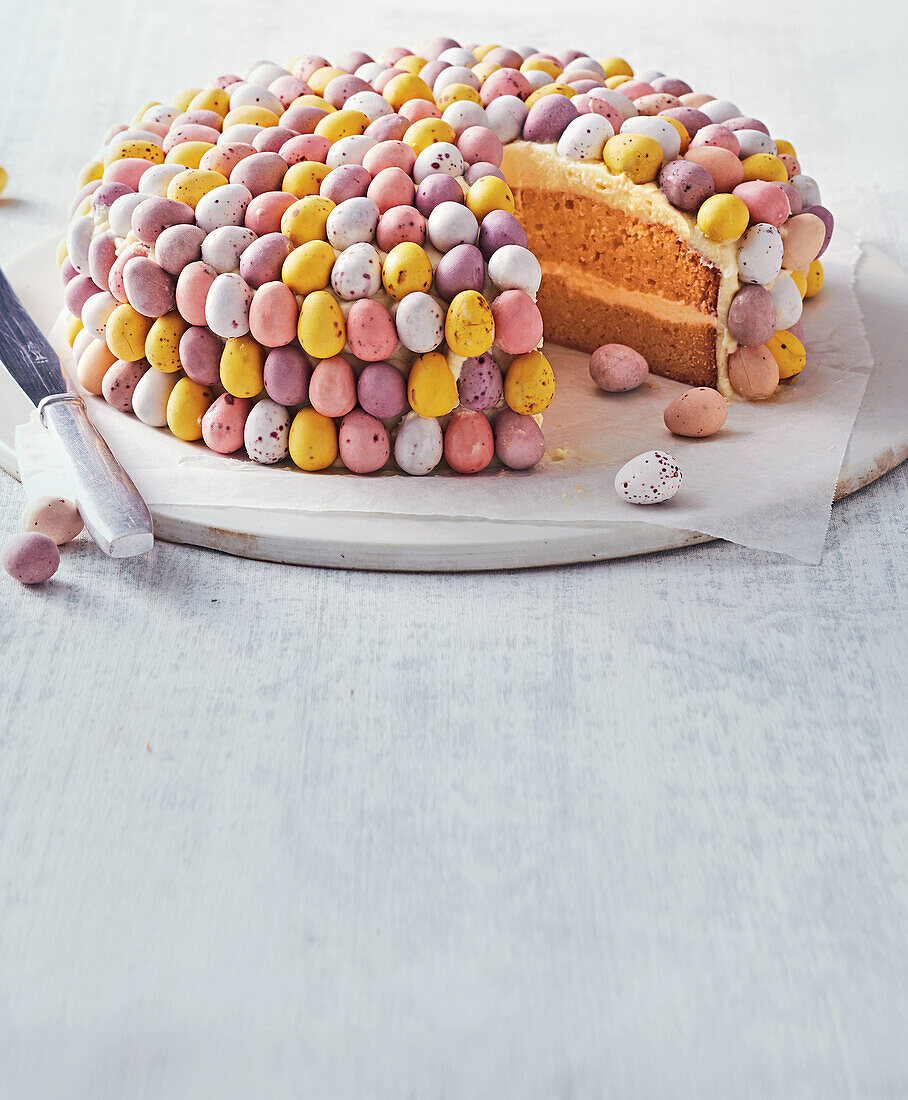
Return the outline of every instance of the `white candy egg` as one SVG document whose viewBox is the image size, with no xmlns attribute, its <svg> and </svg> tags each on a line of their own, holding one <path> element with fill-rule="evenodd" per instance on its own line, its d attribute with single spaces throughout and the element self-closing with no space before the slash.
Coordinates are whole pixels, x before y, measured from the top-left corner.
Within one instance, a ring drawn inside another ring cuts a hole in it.
<svg viewBox="0 0 908 1100">
<path fill-rule="evenodd" d="M 352 197 L 341 202 L 329 213 L 326 224 L 327 241 L 336 249 L 343 250 L 355 244 L 371 242 L 374 238 L 380 214 L 377 204 L 371 199 L 364 197 Z"/>
<path fill-rule="evenodd" d="M 262 132 L 263 127 L 257 125 L 245 123 L 236 123 L 222 131 L 217 143 L 219 145 L 234 143 L 252 144 L 257 135 Z"/>
<path fill-rule="evenodd" d="M 84 331 L 90 332 L 95 339 L 105 339 L 107 320 L 120 303 L 113 295 L 107 292 L 101 292 L 88 298 L 82 308 L 81 317 L 84 327 Z"/>
<path fill-rule="evenodd" d="M 363 159 L 366 153 L 377 144 L 374 139 L 361 135 L 354 135 L 336 141 L 329 149 L 326 159 L 326 163 L 329 168 L 334 168 L 344 164 L 355 164 L 362 165 Z"/>
<path fill-rule="evenodd" d="M 405 296 L 399 303 L 395 312 L 395 320 L 398 336 L 401 342 L 408 350 L 421 354 L 433 351 L 439 346 L 444 337 L 445 310 L 432 296 L 423 292 L 414 292 Z"/>
<path fill-rule="evenodd" d="M 356 71 L 354 75 L 370 84 L 383 72 L 389 67 L 380 62 L 374 61 L 360 66 Z"/>
<path fill-rule="evenodd" d="M 719 124 L 734 118 L 741 117 L 742 113 L 740 109 L 731 101 L 717 99 L 709 101 L 698 108 L 701 112 L 707 115 L 713 123 Z"/>
<path fill-rule="evenodd" d="M 414 166 L 413 177 L 418 186 L 427 176 L 438 173 L 446 174 L 456 178 L 462 176 L 465 170 L 465 163 L 459 151 L 455 145 L 445 142 L 438 142 L 431 145 L 418 155 Z"/>
<path fill-rule="evenodd" d="M 352 244 L 336 260 L 332 269 L 331 280 L 332 287 L 339 297 L 346 301 L 372 297 L 377 293 L 381 285 L 381 261 L 378 253 L 372 245 L 367 243 Z"/>
<path fill-rule="evenodd" d="M 86 349 L 95 342 L 96 338 L 92 332 L 84 327 L 77 335 L 72 346 L 73 360 L 77 366 Z"/>
<path fill-rule="evenodd" d="M 777 228 L 766 223 L 758 223 L 750 228 L 741 240 L 738 250 L 739 278 L 744 282 L 765 285 L 775 279 L 781 269 L 784 250 L 782 238 Z"/>
<path fill-rule="evenodd" d="M 624 465 L 615 477 L 615 489 L 620 496 L 630 503 L 644 505 L 661 503 L 675 496 L 680 488 L 682 480 L 682 471 L 672 456 L 664 452 L 650 451 L 637 456 Z"/>
<path fill-rule="evenodd" d="M 452 126 L 458 139 L 465 129 L 474 126 L 489 127 L 489 120 L 486 110 L 478 104 L 467 101 L 459 101 L 449 105 L 442 114 L 442 120 Z"/>
<path fill-rule="evenodd" d="M 136 193 L 122 195 L 113 202 L 108 211 L 108 224 L 116 237 L 125 238 L 131 231 L 131 223 L 132 215 L 137 206 L 149 198 L 149 193 Z M 142 178 L 148 175 L 147 171 Z"/>
<path fill-rule="evenodd" d="M 202 244 L 202 259 L 219 273 L 234 272 L 238 270 L 240 257 L 245 249 L 258 238 L 253 231 L 239 226 L 229 225 L 214 230 L 208 234 Z"/>
<path fill-rule="evenodd" d="M 663 154 L 663 160 L 667 162 L 677 157 L 680 151 L 681 139 L 678 130 L 664 119 L 656 117 L 639 116 L 632 119 L 625 120 L 621 127 L 621 134 L 640 134 L 650 137 L 659 144 Z"/>
<path fill-rule="evenodd" d="M 552 77 L 547 73 L 541 70 L 530 70 L 523 74 L 527 79 L 531 87 L 535 91 L 552 83 Z"/>
<path fill-rule="evenodd" d="M 605 78 L 605 72 L 600 63 L 589 56 L 577 58 L 569 62 L 562 75 L 562 79 L 568 80 L 570 72 L 586 71 L 596 73 L 604 80 Z"/>
<path fill-rule="evenodd" d="M 168 185 L 176 176 L 188 170 L 187 166 L 176 164 L 160 164 L 149 167 L 140 177 L 138 190 L 143 196 L 166 197 Z"/>
<path fill-rule="evenodd" d="M 427 232 L 432 245 L 441 252 L 446 252 L 460 244 L 474 244 L 478 236 L 479 226 L 476 218 L 468 208 L 460 203 L 450 201 L 441 203 L 432 210 L 427 221 Z"/>
<path fill-rule="evenodd" d="M 90 214 L 86 214 L 72 220 L 67 235 L 67 255 L 73 266 L 79 274 L 89 275 L 88 254 L 95 226 L 94 217 Z"/>
<path fill-rule="evenodd" d="M 469 68 L 476 64 L 476 59 L 472 52 L 462 47 L 450 47 L 442 52 L 439 56 L 437 60 L 446 62 L 451 66 L 460 66 Z"/>
<path fill-rule="evenodd" d="M 490 102 L 485 108 L 489 127 L 499 138 L 504 145 L 519 138 L 528 113 L 525 103 L 516 96 L 500 96 Z"/>
<path fill-rule="evenodd" d="M 770 293 L 775 310 L 777 330 L 782 329 L 787 330 L 800 319 L 803 308 L 803 302 L 797 286 L 790 274 L 786 271 L 780 273 L 770 289 Z"/>
<path fill-rule="evenodd" d="M 264 61 L 256 64 L 248 72 L 247 79 L 250 84 L 268 86 L 280 77 L 291 75 L 288 70 L 272 62 Z"/>
<path fill-rule="evenodd" d="M 283 107 L 279 99 L 265 87 L 257 84 L 244 83 L 234 85 L 230 93 L 230 104 L 231 110 L 245 106 L 261 107 L 273 112 L 279 116 L 283 113 Z"/>
<path fill-rule="evenodd" d="M 205 303 L 205 316 L 208 327 L 217 335 L 225 339 L 245 335 L 249 330 L 249 310 L 253 295 L 253 291 L 239 275 L 234 273 L 222 273 L 215 278 L 209 290 Z"/>
<path fill-rule="evenodd" d="M 170 395 L 182 375 L 181 371 L 167 372 L 154 369 L 145 372 L 135 386 L 131 408 L 139 420 L 153 427 L 164 427 L 167 423 L 166 409 Z"/>
<path fill-rule="evenodd" d="M 734 131 L 740 147 L 739 155 L 741 159 L 760 153 L 776 154 L 777 150 L 774 142 L 768 135 L 761 131 L 753 129 L 742 129 Z"/>
<path fill-rule="evenodd" d="M 635 117 L 639 114 L 633 102 L 626 96 L 616 90 L 603 87 L 592 88 L 588 94 L 592 98 L 600 99 L 608 103 L 626 119 Z"/>
<path fill-rule="evenodd" d="M 478 91 L 481 85 L 479 79 L 471 69 L 464 66 L 452 65 L 442 71 L 437 77 L 433 86 L 433 94 L 436 100 L 438 99 L 445 88 L 454 84 L 464 84 Z"/>
<path fill-rule="evenodd" d="M 604 147 L 607 140 L 614 135 L 614 130 L 609 120 L 599 114 L 587 113 L 571 121 L 567 126 L 557 144 L 557 153 L 561 156 L 574 160 L 601 160 Z M 676 137 L 680 149 L 680 138 L 675 130 Z"/>
<path fill-rule="evenodd" d="M 420 417 L 415 413 L 409 413 L 401 424 L 394 443 L 394 456 L 398 465 L 404 472 L 414 476 L 421 476 L 430 473 L 441 460 L 443 452 L 443 435 L 441 427 L 437 419 Z"/>
<path fill-rule="evenodd" d="M 344 105 L 345 110 L 358 110 L 369 119 L 370 123 L 383 116 L 393 112 L 391 105 L 384 97 L 373 91 L 363 91 L 352 94 Z"/>
<path fill-rule="evenodd" d="M 791 178 L 789 182 L 798 192 L 802 200 L 802 205 L 804 209 L 814 205 L 821 205 L 821 197 L 819 188 L 815 179 L 802 173 Z"/>
<path fill-rule="evenodd" d="M 281 461 L 287 456 L 290 425 L 290 415 L 285 407 L 268 398 L 264 398 L 255 404 L 246 420 L 244 430 L 244 443 L 248 456 L 258 464 L 273 464 Z"/>
<path fill-rule="evenodd" d="M 196 224 L 207 233 L 226 226 L 242 226 L 246 209 L 252 198 L 251 192 L 241 184 L 228 184 L 213 189 L 201 198 L 196 207 Z"/>
<path fill-rule="evenodd" d="M 539 261 L 528 249 L 518 245 L 511 244 L 503 246 L 495 251 L 488 263 L 488 273 L 491 280 L 499 290 L 518 289 L 523 291 L 535 300 L 541 281 L 542 273 Z"/>
<path fill-rule="evenodd" d="M 142 115 L 141 122 L 146 123 L 164 124 L 169 127 L 172 122 L 178 117 L 181 112 L 177 108 L 161 104 L 156 104 L 149 107 Z"/>
</svg>

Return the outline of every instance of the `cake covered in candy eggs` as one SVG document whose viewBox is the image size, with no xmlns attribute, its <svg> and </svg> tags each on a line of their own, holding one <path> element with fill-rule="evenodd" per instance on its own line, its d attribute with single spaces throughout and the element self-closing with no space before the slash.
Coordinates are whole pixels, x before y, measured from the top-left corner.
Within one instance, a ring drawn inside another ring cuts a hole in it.
<svg viewBox="0 0 908 1100">
<path fill-rule="evenodd" d="M 763 121 L 660 71 L 636 73 L 623 59 L 436 41 L 337 59 L 301 56 L 287 66 L 259 63 L 243 77 L 229 74 L 141 108 L 130 123 L 112 127 L 98 156 L 83 169 L 67 236 L 59 252 L 79 387 L 144 422 L 222 454 L 318 470 L 478 473 L 492 465 L 528 470 L 544 457 L 543 415 L 554 397 L 555 381 L 543 338 L 593 353 L 593 371 L 652 372 L 734 399 L 765 400 L 805 368 L 801 301 L 818 291 L 833 219 L 789 142 L 773 138 Z"/>
</svg>

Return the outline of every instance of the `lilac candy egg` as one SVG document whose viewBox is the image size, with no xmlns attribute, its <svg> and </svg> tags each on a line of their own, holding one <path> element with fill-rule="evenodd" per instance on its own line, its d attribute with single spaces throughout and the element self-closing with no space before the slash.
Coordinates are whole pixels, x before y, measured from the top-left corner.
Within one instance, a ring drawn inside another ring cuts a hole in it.
<svg viewBox="0 0 908 1100">
<path fill-rule="evenodd" d="M 380 258 L 374 247 L 367 243 L 353 245 L 342 253 L 335 261 L 331 275 L 331 285 L 338 297 L 346 301 L 369 298 L 376 294 L 381 286 L 382 267 Z"/>
<path fill-rule="evenodd" d="M 769 136 L 769 130 L 763 122 L 750 116 L 737 116 L 725 120 L 722 124 L 732 131 L 749 130 L 761 131 L 764 135 Z"/>
<path fill-rule="evenodd" d="M 495 453 L 504 466 L 514 470 L 528 469 L 538 464 L 545 452 L 545 441 L 542 430 L 532 416 L 519 414 L 509 409 L 504 409 L 496 417 L 494 426 L 495 446 Z"/>
<path fill-rule="evenodd" d="M 735 295 L 729 308 L 727 322 L 729 334 L 743 346 L 750 347 L 762 345 L 772 338 L 776 325 L 775 309 L 771 295 L 761 284 L 749 284 L 741 288 Z"/>
<path fill-rule="evenodd" d="M 292 249 L 292 244 L 282 233 L 274 232 L 258 238 L 246 247 L 240 257 L 239 273 L 251 288 L 257 289 L 266 283 L 280 279 L 283 264 Z"/>
<path fill-rule="evenodd" d="M 828 247 L 834 228 L 834 218 L 831 212 L 825 207 L 819 204 L 815 204 L 805 208 L 802 212 L 812 214 L 820 218 L 824 225 L 825 229 L 825 234 L 824 239 L 816 258 L 822 256 Z"/>
<path fill-rule="evenodd" d="M 286 407 L 267 397 L 258 401 L 251 410 L 245 421 L 243 441 L 249 458 L 260 464 L 267 465 L 274 464 L 286 458 L 289 452 L 290 416 Z"/>
<path fill-rule="evenodd" d="M 311 367 L 302 349 L 292 343 L 285 346 L 272 349 L 267 355 L 264 365 L 264 387 L 269 398 L 281 405 L 289 407 L 300 405 L 306 400 L 312 371 Z"/>
<path fill-rule="evenodd" d="M 401 205 L 392 208 L 383 213 L 379 220 L 376 232 L 376 243 L 382 251 L 388 252 L 398 244 L 408 242 L 423 246 L 426 236 L 426 221 L 420 213 L 411 206 Z"/>
<path fill-rule="evenodd" d="M 437 174 L 426 177 L 419 185 L 416 192 L 415 206 L 427 218 L 436 207 L 445 202 L 464 203 L 464 192 L 455 179 L 445 174 Z"/>
<path fill-rule="evenodd" d="M 481 411 L 495 407 L 501 401 L 503 394 L 503 382 L 501 370 L 491 353 L 485 353 L 477 357 L 467 358 L 463 363 L 457 385 L 460 402 L 465 408 Z"/>
<path fill-rule="evenodd" d="M 217 275 L 208 292 L 205 304 L 205 321 L 212 332 L 225 339 L 245 335 L 249 330 L 249 310 L 254 292 L 237 273 L 222 273 Z"/>
<path fill-rule="evenodd" d="M 277 152 L 260 152 L 244 158 L 234 167 L 230 174 L 230 183 L 243 185 L 254 197 L 265 192 L 280 190 L 288 165 Z"/>
<path fill-rule="evenodd" d="M 368 414 L 363 409 L 354 409 L 342 419 L 338 435 L 338 447 L 341 460 L 352 472 L 362 474 L 375 472 L 381 469 L 389 459 L 391 450 L 390 439 L 386 430 L 380 420 Z"/>
<path fill-rule="evenodd" d="M 323 98 L 337 109 L 342 108 L 353 94 L 373 91 L 371 85 L 362 79 L 351 74 L 345 74 L 331 79 L 325 87 Z"/>
<path fill-rule="evenodd" d="M 397 305 L 395 316 L 395 323 L 399 340 L 408 350 L 418 354 L 424 354 L 435 350 L 441 343 L 444 337 L 445 310 L 441 306 L 432 296 L 424 292 L 414 292 L 405 296 Z"/>
<path fill-rule="evenodd" d="M 676 97 L 686 94 L 690 94 L 693 90 L 686 82 L 677 78 L 667 77 L 657 77 L 651 81 L 652 85 L 656 92 L 669 94 Z"/>
<path fill-rule="evenodd" d="M 464 178 L 468 185 L 471 185 L 484 176 L 494 176 L 505 181 L 505 176 L 501 168 L 486 162 L 478 162 L 469 166 L 465 173 Z"/>
<path fill-rule="evenodd" d="M 465 290 L 482 291 L 485 279 L 485 272 L 483 256 L 480 250 L 475 245 L 466 243 L 457 245 L 451 249 L 439 260 L 435 272 L 435 286 L 440 296 L 450 302 L 459 293 Z"/>
<path fill-rule="evenodd" d="M 128 302 L 140 313 L 147 317 L 157 318 L 171 311 L 175 305 L 175 279 L 152 260 L 146 257 L 136 257 L 127 264 L 123 271 L 123 283 Z"/>
<path fill-rule="evenodd" d="M 195 213 L 191 207 L 181 202 L 165 198 L 150 197 L 137 206 L 133 212 L 131 220 L 132 230 L 136 237 L 145 244 L 151 246 L 165 229 L 173 225 L 192 225 L 195 221 Z"/>
<path fill-rule="evenodd" d="M 560 94 L 545 95 L 535 103 L 530 109 L 523 127 L 523 136 L 525 140 L 541 143 L 557 143 L 567 126 L 578 117 L 578 113 L 571 100 Z"/>
<path fill-rule="evenodd" d="M 372 181 L 372 177 L 367 169 L 361 165 L 349 164 L 344 164 L 330 171 L 321 182 L 319 194 L 338 205 L 350 199 L 365 197 Z"/>
<path fill-rule="evenodd" d="M 107 403 L 122 412 L 132 412 L 133 404 L 133 396 L 136 386 L 150 366 L 144 358 L 134 362 L 116 360 L 105 373 L 102 382 L 102 394 Z"/>
<path fill-rule="evenodd" d="M 398 416 L 408 407 L 406 388 L 406 381 L 400 371 L 386 362 L 378 362 L 367 365 L 361 372 L 357 381 L 357 401 L 365 412 L 380 419 L 386 419 Z"/>
<path fill-rule="evenodd" d="M 205 326 L 191 326 L 184 331 L 179 342 L 179 357 L 185 374 L 193 381 L 205 386 L 216 385 L 220 379 L 220 360 L 223 349 L 222 341 Z"/>
<path fill-rule="evenodd" d="M 421 417 L 412 412 L 402 422 L 395 438 L 394 451 L 395 460 L 402 471 L 412 476 L 424 476 L 436 468 L 441 460 L 443 453 L 443 432 L 437 419 Z"/>
<path fill-rule="evenodd" d="M 592 378 L 598 387 L 606 392 L 615 393 L 626 392 L 637 388 L 646 380 L 649 368 L 646 359 L 634 349 L 626 345 L 613 343 L 604 345 L 596 349 L 590 358 L 589 371 Z"/>
<path fill-rule="evenodd" d="M 689 213 L 695 213 L 705 200 L 711 197 L 716 192 L 712 176 L 702 165 L 682 160 L 677 160 L 664 165 L 659 173 L 659 187 L 673 207 Z"/>
<path fill-rule="evenodd" d="M 478 243 L 485 259 L 489 261 L 497 249 L 509 245 L 518 245 L 524 248 L 528 247 L 527 234 L 516 217 L 507 211 L 493 210 L 484 217 L 480 230 Z"/>
<path fill-rule="evenodd" d="M 804 211 L 801 197 L 798 191 L 788 182 L 775 182 L 775 186 L 781 189 L 789 200 L 790 211 L 792 215 L 796 215 Z"/>
<path fill-rule="evenodd" d="M 29 532 L 14 537 L 6 544 L 0 554 L 0 563 L 11 577 L 23 584 L 29 585 L 42 583 L 50 579 L 59 567 L 60 559 L 59 550 L 53 539 L 43 533 Z"/>
<path fill-rule="evenodd" d="M 701 111 L 690 107 L 675 107 L 660 112 L 660 117 L 674 119 L 683 125 L 691 139 L 704 127 L 712 124 L 708 116 Z"/>
<path fill-rule="evenodd" d="M 162 268 L 173 276 L 178 276 L 185 266 L 201 259 L 201 247 L 206 235 L 205 231 L 197 226 L 180 224 L 169 227 L 162 232 L 155 243 L 155 258 Z"/>
</svg>

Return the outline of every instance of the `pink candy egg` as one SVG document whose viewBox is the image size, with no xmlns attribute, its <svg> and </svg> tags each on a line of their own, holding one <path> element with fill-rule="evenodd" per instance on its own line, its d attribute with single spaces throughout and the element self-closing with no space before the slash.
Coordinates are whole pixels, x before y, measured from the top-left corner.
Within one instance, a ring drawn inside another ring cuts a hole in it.
<svg viewBox="0 0 908 1100">
<path fill-rule="evenodd" d="M 364 135 L 380 143 L 387 140 L 401 140 L 410 126 L 409 120 L 400 114 L 392 113 L 375 119 L 367 128 Z"/>
<path fill-rule="evenodd" d="M 493 100 L 502 96 L 513 96 L 525 101 L 530 96 L 532 88 L 527 77 L 516 68 L 504 67 L 495 71 L 484 81 L 480 90 L 480 96 L 483 106 L 487 106 Z"/>
<path fill-rule="evenodd" d="M 253 140 L 253 147 L 259 152 L 274 152 L 279 153 L 288 142 L 298 136 L 297 132 L 284 126 L 276 126 L 263 129 Z"/>
<path fill-rule="evenodd" d="M 114 181 L 125 184 L 133 190 L 137 191 L 141 177 L 149 167 L 149 161 L 137 158 L 122 158 L 114 161 L 105 168 L 103 176 L 104 181 Z"/>
<path fill-rule="evenodd" d="M 279 232 L 281 219 L 286 210 L 296 201 L 296 196 L 283 191 L 270 191 L 261 194 L 252 199 L 246 208 L 244 220 L 245 226 L 259 236 L 271 235 Z M 214 191 L 223 190 L 225 188 L 218 188 Z"/>
<path fill-rule="evenodd" d="M 267 395 L 274 401 L 287 407 L 297 406 L 305 402 L 307 398 L 312 369 L 302 349 L 293 344 L 271 349 L 266 358 L 264 365 L 264 385 Z"/>
<path fill-rule="evenodd" d="M 664 422 L 669 431 L 678 436 L 694 438 L 704 438 L 714 435 L 724 424 L 727 418 L 728 410 L 726 399 L 716 390 L 708 387 L 697 387 L 686 391 L 673 400 L 664 411 Z"/>
<path fill-rule="evenodd" d="M 166 154 L 179 145 L 188 142 L 203 142 L 215 145 L 220 137 L 220 131 L 208 126 L 189 124 L 185 124 L 170 130 L 163 142 L 163 149 Z"/>
<path fill-rule="evenodd" d="M 486 127 L 480 126 L 472 126 L 463 131 L 458 140 L 457 146 L 466 164 L 473 164 L 479 162 L 487 162 L 499 167 L 503 157 L 503 146 L 496 134 Z"/>
<path fill-rule="evenodd" d="M 108 287 L 110 292 L 119 302 L 124 303 L 128 301 L 123 279 L 123 276 L 126 266 L 138 257 L 148 256 L 148 247 L 136 242 L 123 248 L 111 268 L 108 279 Z"/>
<path fill-rule="evenodd" d="M 288 166 L 303 162 L 314 162 L 325 163 L 330 146 L 328 140 L 321 135 L 313 133 L 306 133 L 291 138 L 284 143 L 278 153 Z"/>
<path fill-rule="evenodd" d="M 368 362 L 376 362 L 389 358 L 397 347 L 398 339 L 394 321 L 387 309 L 379 302 L 373 299 L 362 298 L 355 301 L 347 315 L 347 337 L 350 348 L 357 357 Z"/>
<path fill-rule="evenodd" d="M 712 176 L 716 193 L 729 193 L 743 181 L 744 169 L 739 159 L 729 150 L 712 146 L 702 146 L 689 149 L 684 160 L 702 165 Z"/>
<path fill-rule="evenodd" d="M 136 385 L 149 368 L 148 362 L 144 358 L 134 362 L 116 360 L 105 373 L 102 382 L 102 394 L 107 403 L 122 412 L 132 412 L 132 401 Z"/>
<path fill-rule="evenodd" d="M 532 299 L 523 290 L 511 289 L 499 294 L 492 303 L 492 311 L 495 323 L 495 344 L 504 352 L 515 355 L 527 353 L 538 347 L 542 340 L 543 332 L 543 322 L 541 313 Z"/>
<path fill-rule="evenodd" d="M 385 140 L 379 142 L 365 153 L 363 160 L 363 166 L 373 178 L 383 171 L 392 168 L 397 168 L 408 174 L 412 172 L 416 159 L 416 155 L 412 147 L 399 140 Z"/>
<path fill-rule="evenodd" d="M 0 554 L 0 563 L 11 577 L 23 584 L 29 585 L 42 583 L 50 579 L 59 567 L 60 553 L 53 539 L 44 534 L 36 532 L 29 532 L 15 537 L 6 544 Z"/>
<path fill-rule="evenodd" d="M 524 470 L 535 466 L 543 457 L 545 450 L 545 442 L 542 430 L 532 416 L 518 414 L 509 409 L 500 411 L 495 420 L 494 432 L 495 440 L 495 452 L 502 464 L 513 470 Z"/>
<path fill-rule="evenodd" d="M 733 131 L 723 125 L 711 123 L 700 128 L 692 138 L 690 145 L 691 149 L 707 146 L 725 149 L 730 152 L 737 158 L 740 153 L 740 144 Z"/>
<path fill-rule="evenodd" d="M 444 436 L 444 455 L 450 467 L 458 473 L 469 474 L 480 472 L 488 466 L 496 452 L 493 432 L 488 420 L 481 412 L 469 410 L 458 410 L 452 416 Z"/>
<path fill-rule="evenodd" d="M 253 400 L 246 398 L 238 398 L 226 393 L 219 396 L 203 415 L 201 423 L 202 437 L 209 449 L 221 454 L 231 454 L 243 447 L 245 423 L 253 406 Z"/>
<path fill-rule="evenodd" d="M 426 220 L 414 207 L 407 205 L 399 205 L 386 210 L 379 219 L 376 231 L 376 242 L 379 249 L 388 252 L 398 244 L 408 242 L 424 245 L 426 235 Z"/>
<path fill-rule="evenodd" d="M 281 117 L 282 125 L 301 134 L 309 134 L 314 133 L 316 127 L 321 119 L 327 116 L 328 112 L 322 108 L 311 105 L 301 105 L 295 106 L 291 105 Z"/>
<path fill-rule="evenodd" d="M 207 150 L 203 155 L 199 163 L 200 169 L 205 170 L 216 171 L 228 178 L 237 164 L 245 158 L 254 155 L 256 151 L 252 144 L 241 142 L 228 142 L 228 143 L 216 145 L 215 148 Z"/>
<path fill-rule="evenodd" d="M 99 293 L 99 288 L 89 275 L 78 275 L 67 283 L 64 292 L 64 303 L 67 309 L 75 316 L 81 316 L 84 305 L 91 297 Z"/>
<path fill-rule="evenodd" d="M 362 474 L 376 472 L 384 466 L 390 456 L 390 440 L 387 432 L 380 420 L 360 409 L 354 409 L 343 418 L 338 435 L 338 447 L 341 460 L 352 472 Z"/>
<path fill-rule="evenodd" d="M 179 347 L 179 357 L 185 374 L 193 381 L 206 386 L 212 386 L 220 382 L 220 360 L 223 349 L 222 341 L 205 326 L 192 326 L 187 328 L 180 338 Z"/>
<path fill-rule="evenodd" d="M 592 354 L 589 366 L 590 375 L 598 387 L 606 392 L 614 393 L 625 392 L 638 388 L 646 379 L 648 374 L 648 364 L 644 357 L 634 349 L 622 344 L 606 344 L 596 349 Z"/>
<path fill-rule="evenodd" d="M 253 337 L 265 347 L 276 348 L 290 343 L 296 335 L 299 311 L 296 299 L 290 288 L 280 281 L 273 281 L 263 285 L 255 291 L 249 310 L 249 326 Z"/>
<path fill-rule="evenodd" d="M 363 166 L 355 164 L 345 164 L 331 170 L 321 182 L 319 194 L 337 205 L 349 199 L 365 197 L 372 181 L 370 174 Z"/>
<path fill-rule="evenodd" d="M 415 197 L 415 186 L 410 176 L 399 167 L 387 167 L 375 175 L 368 187 L 366 194 L 378 207 L 380 214 L 383 214 L 392 208 L 402 206 L 411 207 Z"/>
<path fill-rule="evenodd" d="M 788 198 L 784 191 L 775 183 L 760 181 L 749 181 L 736 186 L 731 194 L 743 201 L 748 208 L 752 223 L 765 223 L 778 227 L 782 225 L 790 215 L 791 211 Z"/>
<path fill-rule="evenodd" d="M 88 260 L 88 267 L 91 278 L 99 287 L 108 288 L 110 271 L 117 258 L 116 251 L 116 243 L 112 233 L 108 231 L 94 236 L 89 247 Z"/>
<path fill-rule="evenodd" d="M 192 225 L 195 221 L 195 213 L 191 207 L 184 203 L 165 198 L 151 197 L 139 204 L 132 213 L 132 230 L 136 237 L 146 245 L 153 245 L 164 230 L 174 225 Z"/>
<path fill-rule="evenodd" d="M 217 276 L 217 272 L 208 264 L 200 260 L 186 266 L 178 278 L 176 290 L 176 306 L 182 317 L 192 325 L 204 326 L 206 322 L 206 303 L 208 294 Z M 112 287 L 110 292 L 115 293 Z"/>
<path fill-rule="evenodd" d="M 412 124 L 426 118 L 441 118 L 441 112 L 435 104 L 426 100 L 414 99 L 403 104 L 399 111 L 400 116 L 404 118 Z"/>
<path fill-rule="evenodd" d="M 354 408 L 356 401 L 356 380 L 352 368 L 345 358 L 338 355 L 321 361 L 314 369 L 309 384 L 309 399 L 313 408 L 324 416 L 333 417 L 343 417 Z"/>
<path fill-rule="evenodd" d="M 300 96 L 312 93 L 309 84 L 297 77 L 289 74 L 278 78 L 269 85 L 269 91 L 278 98 L 285 110 L 290 107 L 294 100 Z"/>
</svg>

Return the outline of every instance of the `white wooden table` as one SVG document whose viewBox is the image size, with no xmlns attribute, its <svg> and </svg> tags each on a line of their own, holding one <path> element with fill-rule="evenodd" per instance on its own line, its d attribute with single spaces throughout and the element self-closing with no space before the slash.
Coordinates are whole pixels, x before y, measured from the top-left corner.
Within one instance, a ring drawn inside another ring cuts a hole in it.
<svg viewBox="0 0 908 1100">
<path fill-rule="evenodd" d="M 149 560 L 113 565 L 79 541 L 48 592 L 0 583 L 0 1097 L 7 1098 L 389 1097 L 894 1098 L 908 1094 L 908 984 L 905 801 L 905 584 L 908 471 L 904 466 L 835 507 L 825 560 L 815 568 L 720 543 L 600 565 L 492 575 L 412 576 L 288 568 L 160 543 Z M 162 44 L 186 19 L 175 0 L 140 9 L 99 0 L 89 17 L 75 5 L 17 7 L 9 16 L 0 74 L 0 159 L 12 177 L 0 209 L 0 263 L 57 225 L 77 167 L 108 122 L 152 95 L 271 54 L 410 41 L 440 28 L 406 21 L 409 9 L 346 11 L 346 30 L 319 13 L 256 10 L 254 31 L 241 31 L 249 5 L 201 0 L 192 19 L 205 29 Z M 834 15 L 810 0 L 798 6 L 767 2 L 755 18 L 709 2 L 736 40 L 733 57 L 666 3 L 602 18 L 598 4 L 579 11 L 577 34 L 566 31 L 563 10 L 462 5 L 462 33 L 623 51 L 644 66 L 684 54 L 683 71 L 774 121 L 785 118 L 811 172 L 823 181 L 849 144 L 881 132 L 880 84 L 905 45 L 905 14 L 878 2 Z M 907 265 L 903 151 L 867 178 L 864 235 Z M 0 533 L 17 529 L 22 490 L 0 479 Z M 132 38 L 143 48 L 114 56 Z"/>
</svg>

